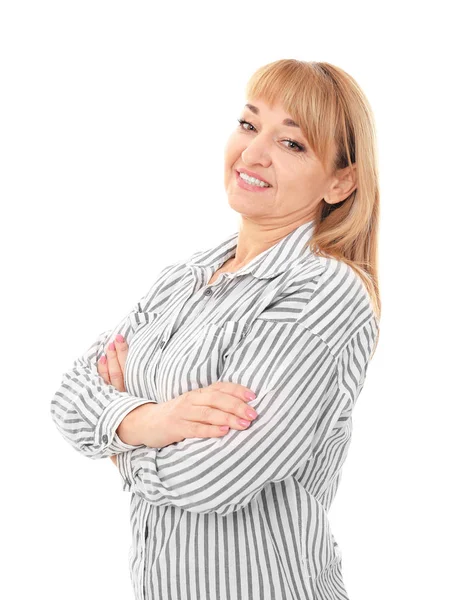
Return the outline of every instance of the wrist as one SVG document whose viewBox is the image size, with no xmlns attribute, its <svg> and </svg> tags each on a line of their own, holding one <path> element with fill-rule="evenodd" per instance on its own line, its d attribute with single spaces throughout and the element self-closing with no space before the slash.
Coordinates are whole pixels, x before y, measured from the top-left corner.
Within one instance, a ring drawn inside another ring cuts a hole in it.
<svg viewBox="0 0 474 600">
<path fill-rule="evenodd" d="M 117 428 L 116 432 L 121 441 L 130 445 L 143 445 L 143 425 L 151 411 L 158 405 L 155 402 L 151 401 L 137 407 L 126 415 Z"/>
</svg>

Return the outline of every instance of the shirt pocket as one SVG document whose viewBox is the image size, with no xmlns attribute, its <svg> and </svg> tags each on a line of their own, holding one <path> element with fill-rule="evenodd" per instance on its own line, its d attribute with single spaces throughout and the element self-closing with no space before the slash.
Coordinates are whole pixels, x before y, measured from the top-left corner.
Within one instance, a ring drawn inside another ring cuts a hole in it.
<svg viewBox="0 0 474 600">
<path fill-rule="evenodd" d="M 128 351 L 125 364 L 124 381 L 127 392 L 133 395 L 154 399 L 154 392 L 153 387 L 150 383 L 150 371 L 153 367 L 154 357 L 158 345 L 162 336 L 162 319 L 160 319 L 161 313 L 155 312 L 151 312 L 133 311 L 129 317 L 129 334 L 124 338 L 128 345 Z"/>
<path fill-rule="evenodd" d="M 129 318 L 130 329 L 126 341 L 129 347 L 130 358 L 137 352 L 148 346 L 161 335 L 161 323 L 162 325 L 161 313 L 157 312 L 150 312 L 134 311 Z"/>
<path fill-rule="evenodd" d="M 240 341 L 245 335 L 247 331 L 247 327 L 245 323 L 241 321 L 227 321 L 223 323 L 210 323 L 201 331 L 195 343 L 196 359 L 197 357 L 196 365 L 198 370 L 201 374 L 206 373 L 207 385 L 209 385 L 218 379 L 221 373 L 226 359 L 229 353 Z"/>
<path fill-rule="evenodd" d="M 132 332 L 135 333 L 143 327 L 148 324 L 152 323 L 160 316 L 161 312 L 148 312 L 134 311 L 130 316 L 130 324 Z"/>
</svg>

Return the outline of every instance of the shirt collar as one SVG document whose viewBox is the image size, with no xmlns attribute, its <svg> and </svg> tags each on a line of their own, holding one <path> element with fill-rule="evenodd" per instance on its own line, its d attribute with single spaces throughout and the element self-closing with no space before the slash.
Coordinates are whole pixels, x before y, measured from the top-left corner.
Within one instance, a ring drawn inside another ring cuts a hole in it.
<svg viewBox="0 0 474 600">
<path fill-rule="evenodd" d="M 235 276 L 249 273 L 260 279 L 271 278 L 285 271 L 293 260 L 310 254 L 311 250 L 305 245 L 312 237 L 314 229 L 314 221 L 309 221 L 301 225 L 288 234 L 274 245 L 258 255 L 242 268 L 231 274 Z M 211 249 L 200 251 L 194 254 L 189 261 L 189 264 L 202 267 L 212 267 L 214 271 L 226 261 L 234 255 L 237 244 L 238 232 L 234 232 L 217 245 Z"/>
</svg>

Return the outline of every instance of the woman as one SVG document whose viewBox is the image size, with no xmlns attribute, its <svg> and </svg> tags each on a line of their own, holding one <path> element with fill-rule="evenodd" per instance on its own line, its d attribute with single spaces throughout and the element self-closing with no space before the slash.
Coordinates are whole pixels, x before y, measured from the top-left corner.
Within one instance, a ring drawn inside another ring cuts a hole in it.
<svg viewBox="0 0 474 600">
<path fill-rule="evenodd" d="M 93 459 L 111 457 L 117 465 L 125 491 L 132 491 L 130 510 L 133 543 L 130 552 L 130 572 L 136 599 L 348 599 L 341 572 L 341 554 L 326 515 L 337 490 L 352 431 L 352 413 L 377 342 L 380 312 L 376 265 L 379 199 L 374 123 L 368 102 L 354 80 L 344 71 L 327 63 L 280 60 L 260 68 L 248 82 L 245 107 L 225 149 L 225 186 L 231 208 L 241 214 L 240 231 L 165 268 L 148 291 L 114 330 L 105 331 L 65 375 L 51 405 L 52 416 L 63 437 L 82 454 Z"/>
</svg>

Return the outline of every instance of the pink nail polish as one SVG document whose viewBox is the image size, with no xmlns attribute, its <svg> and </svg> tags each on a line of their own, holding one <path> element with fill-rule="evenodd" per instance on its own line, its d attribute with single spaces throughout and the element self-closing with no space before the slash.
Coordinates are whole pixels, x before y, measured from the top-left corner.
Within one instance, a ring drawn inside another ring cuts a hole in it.
<svg viewBox="0 0 474 600">
<path fill-rule="evenodd" d="M 108 347 L 108 349 L 113 351 L 115 350 L 115 346 L 114 342 L 111 342 Z"/>
<path fill-rule="evenodd" d="M 123 336 L 121 334 L 117 334 L 116 337 L 116 341 L 120 342 L 118 343 L 123 343 L 125 341 Z"/>
<path fill-rule="evenodd" d="M 107 359 L 106 360 L 106 356 L 102 356 L 99 361 L 101 364 L 105 364 Z"/>
</svg>

